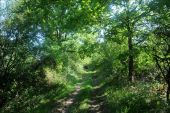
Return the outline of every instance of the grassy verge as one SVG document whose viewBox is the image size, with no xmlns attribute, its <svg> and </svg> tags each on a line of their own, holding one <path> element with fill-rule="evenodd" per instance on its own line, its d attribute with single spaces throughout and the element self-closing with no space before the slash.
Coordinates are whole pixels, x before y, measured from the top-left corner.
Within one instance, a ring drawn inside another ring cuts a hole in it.
<svg viewBox="0 0 170 113">
<path fill-rule="evenodd" d="M 51 70 L 47 68 L 45 69 L 44 69 L 46 77 L 46 82 L 44 82 L 35 86 L 31 86 L 24 89 L 21 94 L 17 95 L 2 108 L 1 108 L 0 112 L 3 113 L 47 113 L 55 106 L 54 103 L 58 100 L 60 99 L 68 96 L 70 92 L 72 92 L 74 89 L 74 85 L 70 84 L 68 84 L 66 80 L 62 76 L 57 74 L 54 70 Z"/>
<path fill-rule="evenodd" d="M 142 82 L 138 82 L 134 84 L 127 84 L 126 86 L 122 87 L 118 84 L 114 86 L 107 86 L 105 89 L 104 94 L 106 98 L 105 105 L 108 109 L 107 113 L 147 113 L 164 113 L 168 112 L 168 106 L 165 100 L 165 95 L 164 91 L 159 92 L 155 89 L 158 89 L 160 85 L 161 84 L 155 83 L 148 83 Z"/>
</svg>

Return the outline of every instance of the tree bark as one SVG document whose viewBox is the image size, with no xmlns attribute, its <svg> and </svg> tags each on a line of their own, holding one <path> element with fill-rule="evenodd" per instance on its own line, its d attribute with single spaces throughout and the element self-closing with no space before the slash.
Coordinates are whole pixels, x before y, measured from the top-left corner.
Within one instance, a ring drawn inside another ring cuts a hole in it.
<svg viewBox="0 0 170 113">
<path fill-rule="evenodd" d="M 167 102 L 169 102 L 169 98 L 170 90 L 170 84 L 168 84 L 167 90 L 166 94 Z"/>
<path fill-rule="evenodd" d="M 127 16 L 126 22 L 127 20 L 126 24 L 127 30 L 128 34 L 127 32 L 128 36 L 127 35 L 128 39 L 128 49 L 129 53 L 128 58 L 128 74 L 129 80 L 130 82 L 134 82 L 135 80 L 134 76 L 135 78 L 134 68 L 134 58 L 133 54 L 134 56 L 133 51 L 133 44 L 132 40 L 133 36 L 133 29 L 134 25 L 132 24 L 129 16 Z M 127 15 L 129 13 L 128 9 L 127 11 Z"/>
<path fill-rule="evenodd" d="M 170 90 L 170 67 L 167 73 L 166 79 L 168 80 L 166 80 L 167 82 L 168 87 L 167 85 L 167 91 L 166 95 L 167 99 L 167 102 L 169 102 L 169 98 Z"/>
<path fill-rule="evenodd" d="M 129 56 L 129 60 L 128 65 L 129 71 L 128 75 L 129 77 L 129 81 L 134 82 L 134 63 L 133 50 L 132 37 L 133 36 L 129 36 L 128 38 L 128 42 Z"/>
</svg>

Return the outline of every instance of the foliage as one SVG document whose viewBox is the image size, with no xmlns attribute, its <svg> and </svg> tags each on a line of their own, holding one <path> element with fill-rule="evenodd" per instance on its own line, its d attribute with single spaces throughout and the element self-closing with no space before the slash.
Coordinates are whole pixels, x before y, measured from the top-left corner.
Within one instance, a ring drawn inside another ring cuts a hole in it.
<svg viewBox="0 0 170 113">
<path fill-rule="evenodd" d="M 78 103 L 69 108 L 74 112 L 89 112 L 90 106 L 91 95 L 94 91 L 97 83 L 101 92 L 105 97 L 107 106 L 111 111 L 118 112 L 164 112 L 168 109 L 167 104 L 164 100 L 169 101 L 170 89 L 170 33 L 170 2 L 167 0 L 91 0 L 34 0 L 17 0 L 15 1 L 12 0 L 8 1 L 3 1 L 0 8 L 0 107 L 3 112 L 48 112 L 52 107 L 52 102 L 62 98 L 72 91 L 74 86 L 78 82 L 85 82 L 77 99 Z M 163 87 L 165 94 L 160 94 L 152 88 L 163 84 L 167 87 Z M 107 86 L 107 82 L 111 83 Z M 50 91 L 46 92 L 47 88 Z"/>
</svg>

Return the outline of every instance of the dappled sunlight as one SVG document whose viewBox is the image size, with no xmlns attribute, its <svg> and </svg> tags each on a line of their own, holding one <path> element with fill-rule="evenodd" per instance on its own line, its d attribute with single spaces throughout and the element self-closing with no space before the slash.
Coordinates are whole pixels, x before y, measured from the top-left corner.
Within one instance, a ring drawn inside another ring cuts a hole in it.
<svg viewBox="0 0 170 113">
<path fill-rule="evenodd" d="M 170 109 L 170 18 L 170 0 L 0 0 L 0 113 L 169 113 Z"/>
</svg>

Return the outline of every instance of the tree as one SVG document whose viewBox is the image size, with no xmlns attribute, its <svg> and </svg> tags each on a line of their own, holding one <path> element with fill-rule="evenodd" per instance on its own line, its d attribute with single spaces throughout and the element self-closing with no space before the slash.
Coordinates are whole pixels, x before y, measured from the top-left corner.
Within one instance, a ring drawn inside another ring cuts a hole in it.
<svg viewBox="0 0 170 113">
<path fill-rule="evenodd" d="M 148 8 L 147 10 L 146 4 L 148 4 L 148 2 L 145 2 L 141 0 L 136 1 L 132 1 L 128 0 L 129 1 L 117 1 L 111 5 L 112 10 L 111 11 L 111 16 L 110 23 L 112 24 L 109 31 L 108 32 L 109 36 L 113 37 L 113 38 L 117 36 L 118 34 L 122 36 L 127 38 L 128 54 L 128 71 L 129 81 L 134 82 L 135 72 L 134 61 L 134 57 L 136 56 L 134 48 L 135 43 L 139 43 L 138 42 L 137 38 L 139 38 L 139 32 L 143 31 L 140 29 L 143 24 L 141 24 L 145 21 L 145 17 L 146 17 L 148 13 Z M 114 36 L 111 36 L 112 35 Z"/>
<path fill-rule="evenodd" d="M 165 1 L 156 0 L 156 1 L 151 2 L 150 7 L 151 11 L 153 11 L 153 17 L 151 18 L 151 22 L 152 26 L 154 26 L 153 32 L 154 36 L 153 43 L 153 55 L 157 66 L 163 76 L 164 79 L 167 85 L 167 92 L 166 97 L 167 95 L 167 101 L 169 101 L 170 87 L 170 37 L 169 31 L 170 33 L 170 27 L 169 22 L 170 24 L 170 18 L 169 14 L 170 12 L 169 7 L 170 9 L 169 3 L 170 5 L 169 1 L 165 0 Z"/>
</svg>

